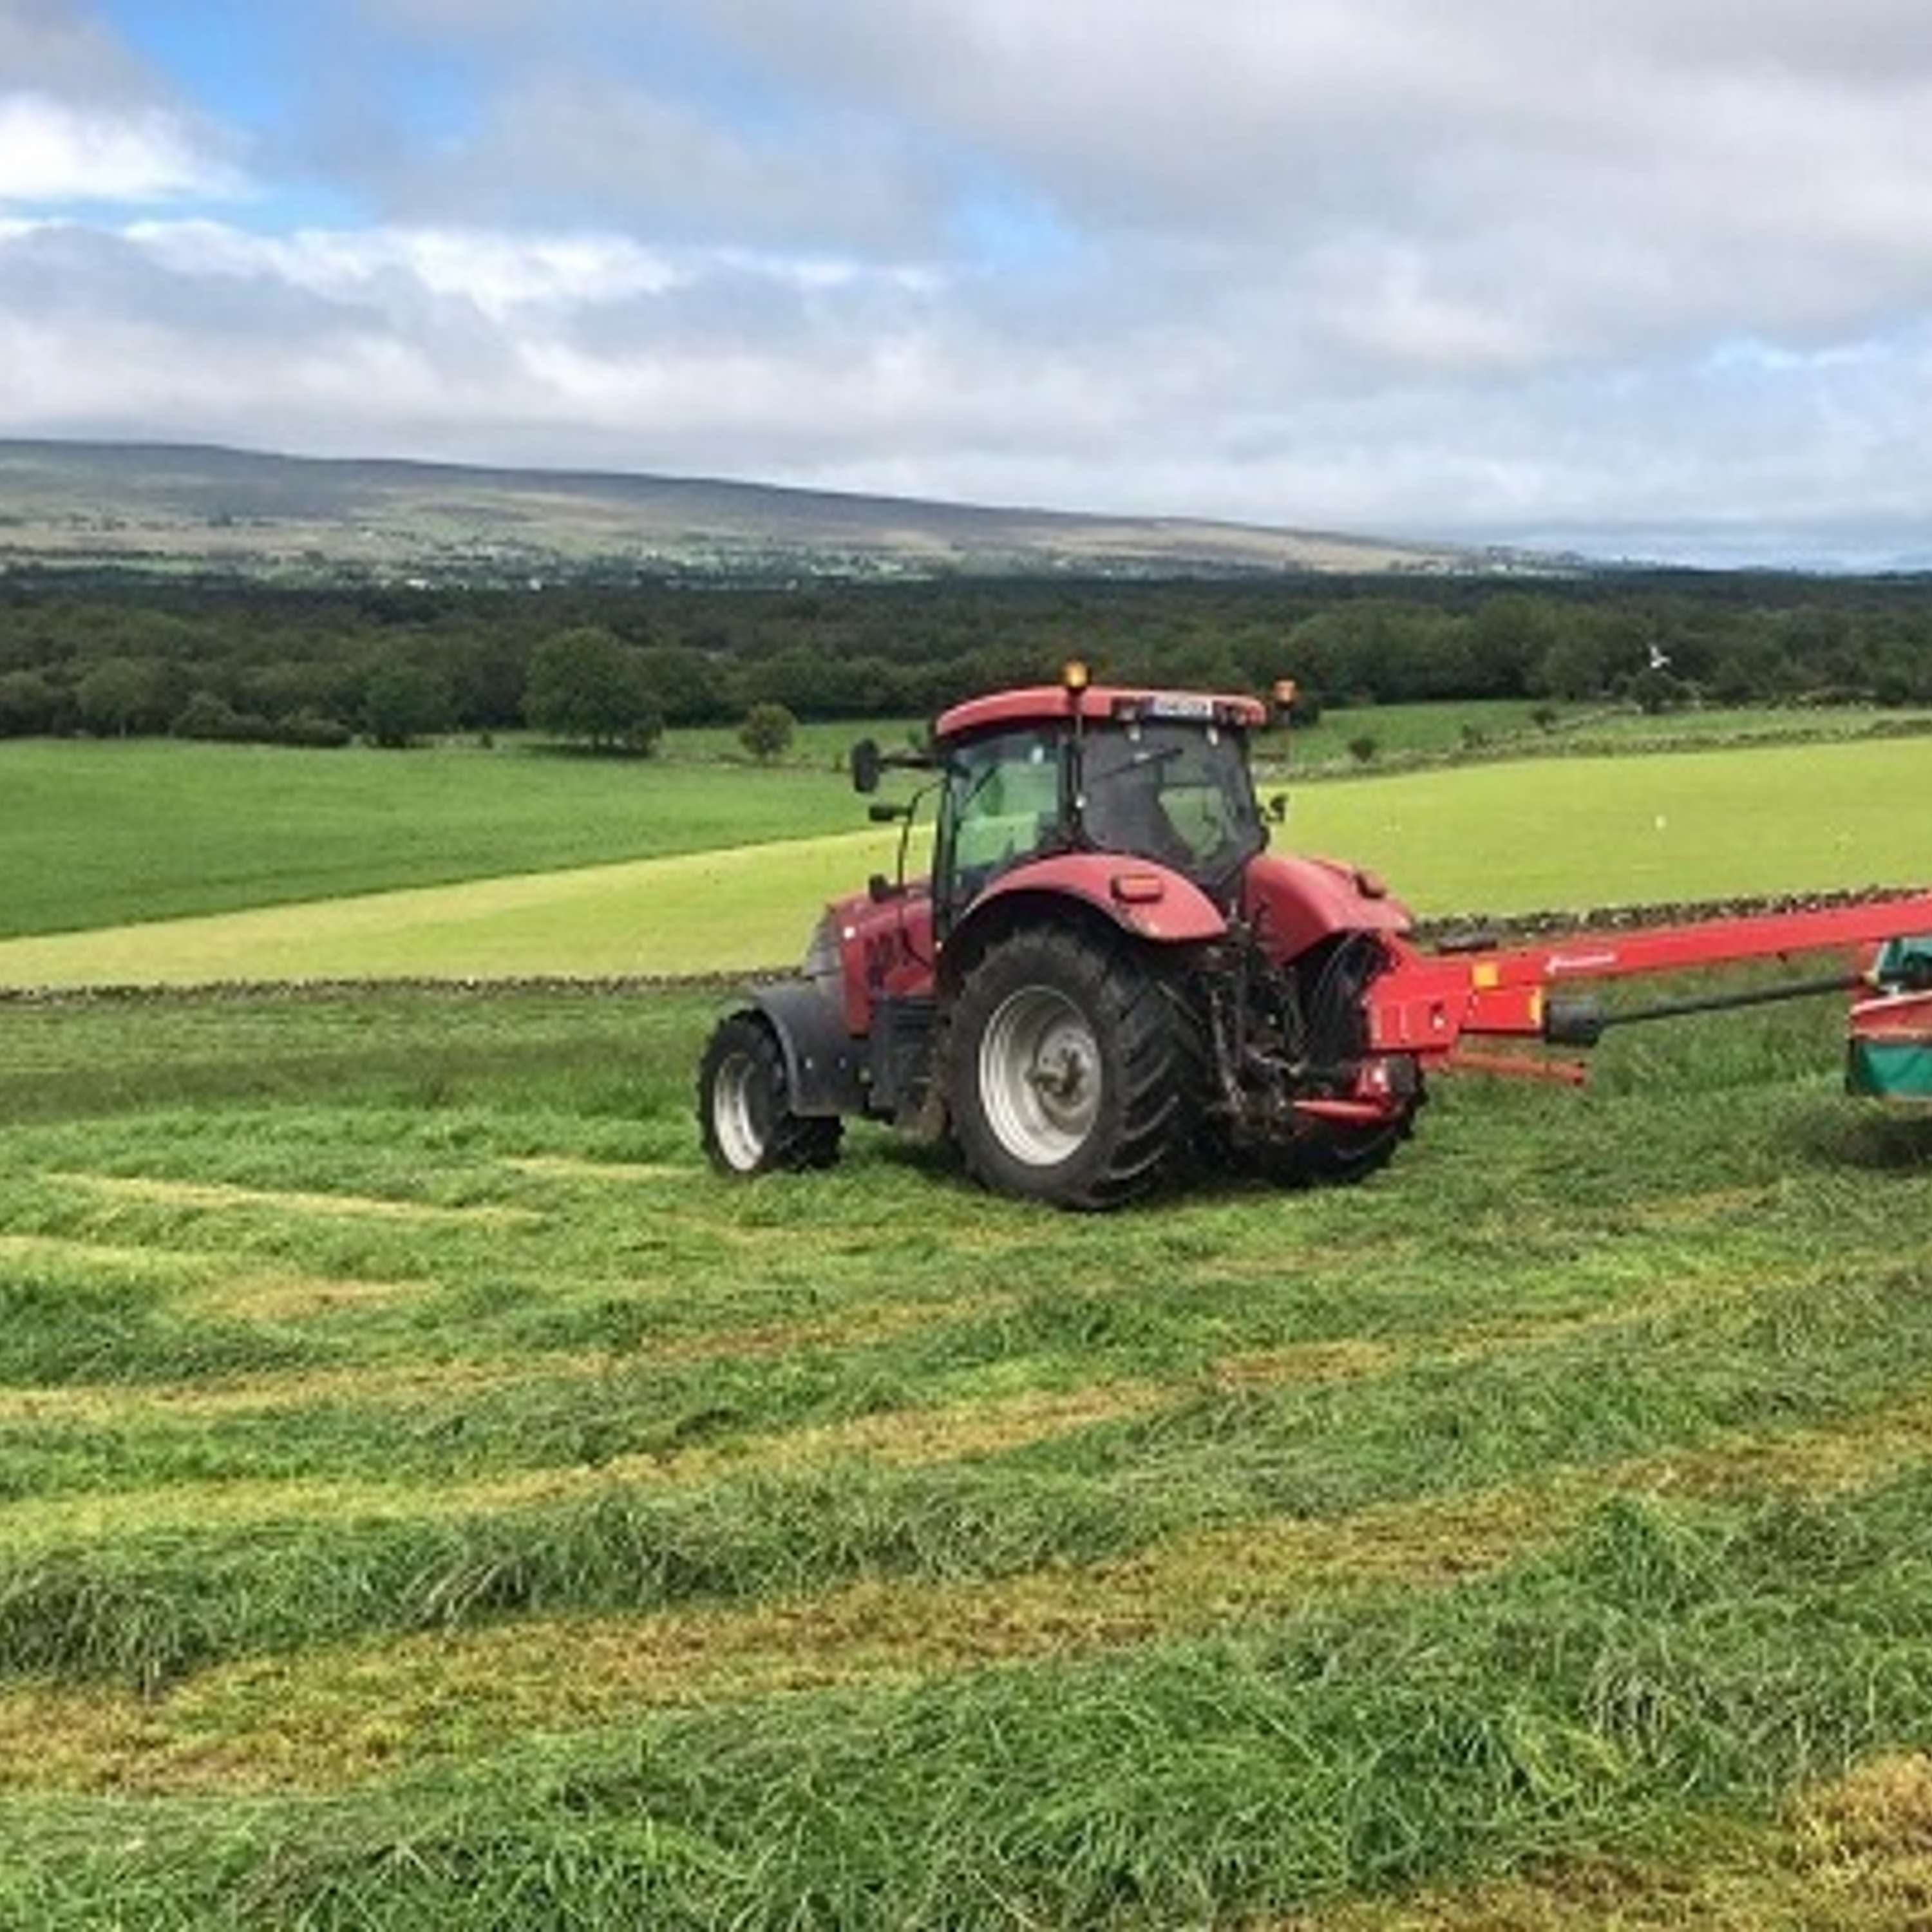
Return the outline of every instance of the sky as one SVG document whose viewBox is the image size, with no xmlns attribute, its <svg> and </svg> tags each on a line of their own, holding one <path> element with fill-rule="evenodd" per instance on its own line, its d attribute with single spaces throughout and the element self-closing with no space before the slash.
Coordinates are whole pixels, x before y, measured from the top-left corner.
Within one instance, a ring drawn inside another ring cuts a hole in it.
<svg viewBox="0 0 1932 1932">
<path fill-rule="evenodd" d="M 0 0 L 0 434 L 215 442 L 289 452 L 635 470 L 1720 562 L 1932 565 L 1932 8 L 1921 0 Z"/>
</svg>

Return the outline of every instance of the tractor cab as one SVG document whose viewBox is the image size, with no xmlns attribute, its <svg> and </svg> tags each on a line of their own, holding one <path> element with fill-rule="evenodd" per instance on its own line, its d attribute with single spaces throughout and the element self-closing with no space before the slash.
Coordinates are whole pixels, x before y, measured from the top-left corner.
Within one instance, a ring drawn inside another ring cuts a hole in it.
<svg viewBox="0 0 1932 1932">
<path fill-rule="evenodd" d="M 1406 1132 L 1421 1096 L 1413 1058 L 1369 1051 L 1360 998 L 1409 920 L 1372 875 L 1327 862 L 1271 854 L 1247 759 L 1249 737 L 1271 714 L 1254 698 L 1094 686 L 1076 663 L 1058 684 L 999 692 L 957 706 L 938 719 L 928 747 L 886 754 L 868 740 L 854 748 L 853 783 L 869 793 L 889 768 L 926 775 L 912 802 L 874 802 L 873 818 L 902 825 L 898 875 L 830 904 L 797 980 L 761 986 L 718 1027 L 700 1067 L 700 1124 L 712 1162 L 728 1173 L 816 1165 L 833 1155 L 840 1120 L 860 1116 L 948 1134 L 976 1176 L 1002 1191 L 1078 1207 L 1108 1207 L 1144 1192 L 1212 1144 L 1243 1160 L 1259 1153 L 1299 1176 L 1355 1177 L 1379 1165 Z M 907 877 L 920 800 L 937 796 L 931 876 Z M 1286 682 L 1274 693 L 1278 712 L 1294 700 Z"/>
<path fill-rule="evenodd" d="M 932 752 L 916 762 L 938 767 L 939 804 L 931 886 L 934 932 L 942 943 L 988 889 L 1018 867 L 1060 855 L 1099 854 L 1166 869 L 1224 907 L 1237 897 L 1244 867 L 1264 848 L 1268 836 L 1247 764 L 1247 732 L 1266 721 L 1264 709 L 1252 699 L 1094 688 L 1076 665 L 1064 686 L 1014 691 L 958 706 L 938 719 Z M 883 763 L 914 764 L 913 758 L 884 760 L 868 746 L 854 755 L 854 783 L 870 790 Z"/>
</svg>

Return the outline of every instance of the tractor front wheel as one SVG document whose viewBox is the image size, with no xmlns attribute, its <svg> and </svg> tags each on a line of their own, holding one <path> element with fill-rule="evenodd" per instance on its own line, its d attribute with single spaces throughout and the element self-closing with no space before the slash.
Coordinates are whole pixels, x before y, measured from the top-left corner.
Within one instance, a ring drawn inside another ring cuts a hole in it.
<svg viewBox="0 0 1932 1932">
<path fill-rule="evenodd" d="M 947 1046 L 947 1100 L 954 1131 L 970 1172 L 992 1190 L 1077 1209 L 1117 1207 L 1156 1186 L 1185 1154 L 1197 1118 L 1198 1037 L 1182 997 L 1145 956 L 1123 941 L 1108 945 L 1069 932 L 1024 929 L 993 946 L 968 976 L 952 1016 Z"/>
<path fill-rule="evenodd" d="M 746 1011 L 729 1016 L 716 1028 L 700 1062 L 697 1113 L 704 1150 L 715 1170 L 740 1178 L 776 1170 L 827 1167 L 837 1160 L 843 1124 L 837 1118 L 804 1117 L 790 1112 L 784 1054 L 770 1022 L 758 1012 Z"/>
</svg>

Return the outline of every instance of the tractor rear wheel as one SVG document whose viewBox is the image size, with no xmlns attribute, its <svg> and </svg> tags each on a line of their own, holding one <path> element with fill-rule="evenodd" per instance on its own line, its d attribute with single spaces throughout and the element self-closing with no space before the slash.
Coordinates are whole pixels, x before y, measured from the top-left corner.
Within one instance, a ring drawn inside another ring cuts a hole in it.
<svg viewBox="0 0 1932 1932">
<path fill-rule="evenodd" d="M 947 1102 L 954 1132 L 970 1172 L 994 1191 L 1088 1210 L 1117 1207 L 1159 1185 L 1186 1155 L 1198 1118 L 1198 1034 L 1182 994 L 1149 956 L 1124 941 L 1107 944 L 1067 930 L 1024 929 L 992 946 L 969 974 L 952 1011 L 947 1042 Z"/>
<path fill-rule="evenodd" d="M 715 1029 L 700 1064 L 697 1112 L 704 1150 L 715 1170 L 740 1178 L 773 1171 L 827 1167 L 836 1162 L 843 1124 L 837 1118 L 804 1117 L 790 1112 L 784 1053 L 770 1022 L 756 1012 L 744 1011 L 726 1017 Z"/>
</svg>

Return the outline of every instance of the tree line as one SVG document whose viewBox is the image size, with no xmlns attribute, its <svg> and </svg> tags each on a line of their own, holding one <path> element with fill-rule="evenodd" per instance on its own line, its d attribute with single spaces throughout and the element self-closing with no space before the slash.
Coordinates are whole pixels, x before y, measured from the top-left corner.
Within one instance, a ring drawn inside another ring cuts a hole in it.
<svg viewBox="0 0 1932 1932">
<path fill-rule="evenodd" d="M 808 718 L 931 714 L 976 691 L 1050 676 L 1072 656 L 1120 680 L 1259 692 L 1292 675 L 1316 705 L 1490 698 L 1634 700 L 1654 710 L 1687 701 L 1932 703 L 1932 581 L 1660 574 L 1499 585 L 1495 580 L 1263 579 L 1154 583 L 976 580 L 731 590 L 661 584 L 541 592 L 282 590 L 229 582 L 142 582 L 17 572 L 0 582 L 0 735 L 175 734 L 320 745 L 530 726 L 610 749 L 647 750 L 665 726 L 738 722 L 760 707 Z"/>
</svg>

